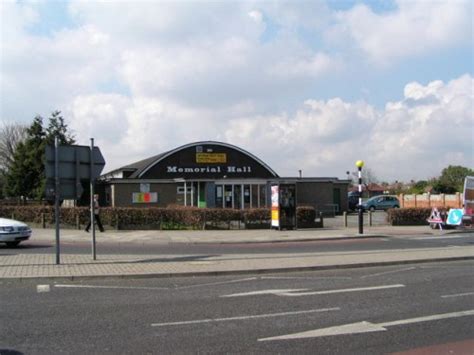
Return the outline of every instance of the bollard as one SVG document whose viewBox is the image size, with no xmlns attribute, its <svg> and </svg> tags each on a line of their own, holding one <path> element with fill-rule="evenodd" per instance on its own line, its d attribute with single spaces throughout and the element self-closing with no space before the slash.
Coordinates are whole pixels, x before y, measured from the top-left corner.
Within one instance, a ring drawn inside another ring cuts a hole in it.
<svg viewBox="0 0 474 355">
<path fill-rule="evenodd" d="M 80 220 L 79 216 L 80 218 L 79 214 L 76 213 L 75 217 L 76 227 L 79 231 L 81 229 L 80 224 Z"/>
<path fill-rule="evenodd" d="M 47 228 L 46 227 L 46 222 L 45 213 L 41 213 L 41 224 L 43 229 Z"/>
<path fill-rule="evenodd" d="M 323 212 L 320 212 L 319 215 L 320 216 L 320 220 L 321 228 L 325 227 L 324 226 L 323 219 Z"/>
<path fill-rule="evenodd" d="M 348 226 L 348 220 L 347 213 L 345 210 L 343 213 L 344 227 L 347 228 Z"/>
<path fill-rule="evenodd" d="M 372 226 L 372 211 L 368 211 L 369 226 Z"/>
</svg>

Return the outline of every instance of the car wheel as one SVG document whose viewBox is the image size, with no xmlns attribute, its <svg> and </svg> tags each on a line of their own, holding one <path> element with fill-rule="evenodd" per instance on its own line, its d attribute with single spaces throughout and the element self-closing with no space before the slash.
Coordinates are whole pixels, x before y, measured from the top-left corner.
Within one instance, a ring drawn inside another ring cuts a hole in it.
<svg viewBox="0 0 474 355">
<path fill-rule="evenodd" d="M 375 206 L 370 206 L 369 209 L 372 213 L 373 212 L 375 211 Z"/>
<path fill-rule="evenodd" d="M 15 241 L 11 242 L 6 242 L 7 247 L 17 247 L 20 243 L 20 241 Z"/>
</svg>

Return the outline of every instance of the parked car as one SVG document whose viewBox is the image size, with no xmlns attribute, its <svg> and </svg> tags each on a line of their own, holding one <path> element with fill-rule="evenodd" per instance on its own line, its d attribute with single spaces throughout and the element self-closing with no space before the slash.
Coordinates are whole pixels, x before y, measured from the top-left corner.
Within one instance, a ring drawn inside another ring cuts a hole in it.
<svg viewBox="0 0 474 355">
<path fill-rule="evenodd" d="M 348 195 L 348 206 L 349 210 L 353 211 L 357 209 L 357 206 L 359 202 L 359 193 L 357 192 L 349 192 Z"/>
<path fill-rule="evenodd" d="M 382 195 L 378 195 L 380 196 L 375 196 L 362 203 L 362 206 L 363 210 L 368 210 L 372 211 L 379 210 L 386 210 L 392 208 L 399 208 L 400 204 L 398 198 L 394 196 Z"/>
<path fill-rule="evenodd" d="M 26 224 L 22 222 L 18 221 L 12 219 L 0 218 L 0 243 L 5 243 L 9 247 L 14 247 L 18 246 L 20 242 L 27 240 L 31 237 L 32 231 L 30 227 Z"/>
</svg>

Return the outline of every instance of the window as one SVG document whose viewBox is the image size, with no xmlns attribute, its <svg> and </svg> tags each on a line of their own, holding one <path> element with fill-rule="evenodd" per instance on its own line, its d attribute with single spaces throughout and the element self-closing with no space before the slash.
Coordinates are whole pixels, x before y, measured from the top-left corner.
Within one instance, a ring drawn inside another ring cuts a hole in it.
<svg viewBox="0 0 474 355">
<path fill-rule="evenodd" d="M 177 189 L 177 194 L 184 194 L 184 186 L 178 186 Z M 192 186 L 187 186 L 187 193 L 190 194 L 191 194 L 191 191 L 192 193 L 194 187 Z"/>
<path fill-rule="evenodd" d="M 216 185 L 215 188 L 215 199 L 216 207 L 218 208 L 222 208 L 223 206 L 223 186 L 221 185 Z"/>
<path fill-rule="evenodd" d="M 259 186 L 259 193 L 260 191 L 259 200 L 260 204 L 259 207 L 266 207 L 267 205 L 266 201 L 267 199 L 267 194 L 266 185 L 264 184 L 260 185 Z"/>
</svg>

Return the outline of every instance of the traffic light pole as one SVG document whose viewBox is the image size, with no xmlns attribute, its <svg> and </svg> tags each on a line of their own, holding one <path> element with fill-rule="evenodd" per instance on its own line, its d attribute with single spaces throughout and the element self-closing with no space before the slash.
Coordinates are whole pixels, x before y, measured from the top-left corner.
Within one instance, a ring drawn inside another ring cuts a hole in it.
<svg viewBox="0 0 474 355">
<path fill-rule="evenodd" d="M 96 245 L 95 214 L 94 191 L 94 175 L 93 177 L 94 158 L 93 154 L 94 148 L 94 138 L 91 138 L 90 155 L 90 216 L 92 235 L 92 254 L 93 260 L 96 260 Z"/>
<path fill-rule="evenodd" d="M 56 136 L 54 141 L 55 143 L 55 153 L 54 151 L 55 159 L 55 215 L 55 219 L 56 253 L 56 264 L 59 265 L 60 263 L 60 223 L 59 219 L 60 217 L 59 207 L 60 189 L 59 166 L 59 147 L 58 137 Z"/>
</svg>

